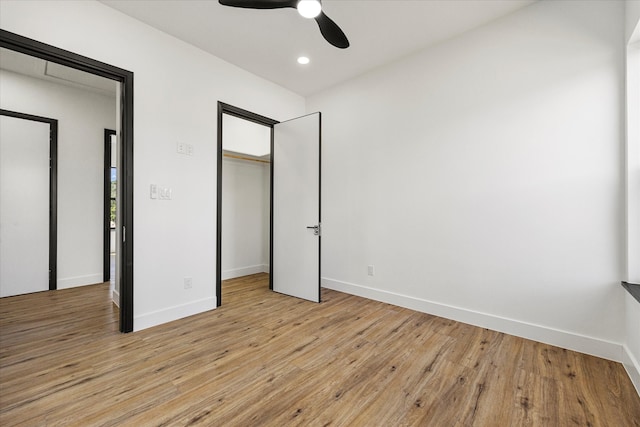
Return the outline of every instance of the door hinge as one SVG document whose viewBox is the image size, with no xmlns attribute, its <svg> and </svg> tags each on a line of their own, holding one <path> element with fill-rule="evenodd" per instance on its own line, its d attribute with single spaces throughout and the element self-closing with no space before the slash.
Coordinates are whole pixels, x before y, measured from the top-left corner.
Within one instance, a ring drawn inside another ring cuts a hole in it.
<svg viewBox="0 0 640 427">
<path fill-rule="evenodd" d="M 123 243 L 126 242 L 126 228 L 124 225 L 122 228 L 122 232 L 123 236 L 122 237 L 122 241 Z"/>
</svg>

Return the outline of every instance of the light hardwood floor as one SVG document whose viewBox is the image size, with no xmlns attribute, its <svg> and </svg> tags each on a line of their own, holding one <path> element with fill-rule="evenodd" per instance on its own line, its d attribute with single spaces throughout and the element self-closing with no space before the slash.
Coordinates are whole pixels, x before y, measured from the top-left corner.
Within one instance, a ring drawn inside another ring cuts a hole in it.
<svg viewBox="0 0 640 427">
<path fill-rule="evenodd" d="M 640 426 L 640 399 L 620 364 L 413 311 L 325 289 L 321 305 L 269 292 L 264 273 L 225 282 L 222 308 L 142 331 L 124 335 L 117 332 L 117 311 L 109 301 L 108 284 L 0 299 L 0 426 L 90 426 L 97 425 L 140 426 L 208 425 L 213 426 L 505 426 Z"/>
</svg>

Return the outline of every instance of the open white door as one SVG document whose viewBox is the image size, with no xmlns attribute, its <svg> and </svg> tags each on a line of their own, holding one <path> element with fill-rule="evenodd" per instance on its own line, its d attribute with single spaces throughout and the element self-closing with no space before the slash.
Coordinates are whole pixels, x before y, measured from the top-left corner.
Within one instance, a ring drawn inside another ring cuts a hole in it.
<svg viewBox="0 0 640 427">
<path fill-rule="evenodd" d="M 50 273 L 49 266 L 50 152 L 50 127 L 47 123 L 0 115 L 0 297 L 10 296 L 48 290 Z"/>
<path fill-rule="evenodd" d="M 274 140 L 272 154 L 273 175 L 272 180 L 272 222 L 273 220 L 271 277 L 274 291 L 320 303 L 320 157 L 321 113 L 314 113 L 309 115 L 283 122 L 274 125 Z"/>
</svg>

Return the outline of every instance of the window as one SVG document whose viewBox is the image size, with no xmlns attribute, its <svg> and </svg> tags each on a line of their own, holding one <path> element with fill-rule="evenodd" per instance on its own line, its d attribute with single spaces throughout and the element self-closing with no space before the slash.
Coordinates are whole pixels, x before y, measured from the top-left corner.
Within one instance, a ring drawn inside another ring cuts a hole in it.
<svg viewBox="0 0 640 427">
<path fill-rule="evenodd" d="M 116 177 L 117 176 L 115 167 L 111 167 L 110 180 L 110 229 L 116 229 L 116 196 L 117 192 L 116 187 L 117 182 Z"/>
</svg>

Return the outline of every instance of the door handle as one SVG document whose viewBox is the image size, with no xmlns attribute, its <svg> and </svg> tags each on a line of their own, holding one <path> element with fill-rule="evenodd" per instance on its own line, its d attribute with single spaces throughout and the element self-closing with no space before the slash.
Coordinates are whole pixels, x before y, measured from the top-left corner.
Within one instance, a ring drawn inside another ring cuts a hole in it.
<svg viewBox="0 0 640 427">
<path fill-rule="evenodd" d="M 319 236 L 321 233 L 320 224 L 312 226 L 308 226 L 305 228 L 310 229 L 312 229 L 314 234 L 314 235 Z"/>
</svg>

